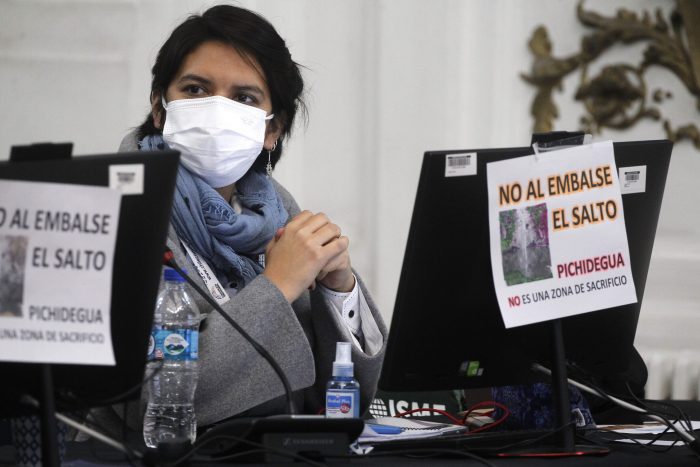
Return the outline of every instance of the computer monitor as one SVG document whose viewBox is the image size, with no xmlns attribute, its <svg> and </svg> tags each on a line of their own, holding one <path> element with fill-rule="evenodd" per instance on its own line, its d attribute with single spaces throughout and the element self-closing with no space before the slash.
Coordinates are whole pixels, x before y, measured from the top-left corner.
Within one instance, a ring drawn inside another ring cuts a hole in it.
<svg viewBox="0 0 700 467">
<path fill-rule="evenodd" d="M 64 394 L 93 406 L 133 388 L 138 389 L 130 394 L 131 399 L 139 396 L 138 388 L 143 379 L 148 343 L 157 293 L 179 159 L 179 153 L 175 151 L 158 151 L 97 155 L 48 160 L 8 161 L 0 163 L 0 179 L 100 186 L 109 186 L 109 166 L 125 164 L 138 164 L 143 166 L 143 193 L 122 196 L 113 262 L 111 308 L 111 334 L 116 365 L 110 366 L 59 364 L 52 364 L 53 383 L 60 403 Z M 26 392 L 35 396 L 40 388 L 40 364 L 0 362 L 0 371 L 4 384 L 0 385 L 0 416 L 11 416 L 26 413 L 25 407 L 20 402 L 20 396 Z M 75 295 L 81 294 L 80 284 L 75 284 Z"/>
<path fill-rule="evenodd" d="M 506 329 L 497 302 L 492 275 L 489 236 L 486 163 L 533 154 L 532 147 L 511 148 L 439 151 L 426 152 L 423 161 L 379 387 L 389 391 L 422 391 L 488 387 L 542 381 L 542 376 L 531 369 L 531 363 L 538 362 L 547 365 L 551 362 L 551 325 L 547 322 Z M 645 192 L 622 195 L 631 266 L 638 302 L 633 304 L 587 313 L 562 319 L 566 358 L 591 374 L 603 377 L 615 377 L 626 371 L 634 354 L 633 344 L 659 215 L 672 146 L 669 140 L 614 143 L 616 167 L 647 166 Z M 461 153 L 477 153 L 476 176 L 445 177 L 446 156 Z"/>
</svg>

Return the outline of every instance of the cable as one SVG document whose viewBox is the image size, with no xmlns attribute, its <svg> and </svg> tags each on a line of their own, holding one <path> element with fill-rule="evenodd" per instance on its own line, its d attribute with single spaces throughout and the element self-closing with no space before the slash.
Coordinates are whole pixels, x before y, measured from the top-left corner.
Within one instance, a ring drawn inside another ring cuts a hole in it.
<svg viewBox="0 0 700 467">
<path fill-rule="evenodd" d="M 625 381 L 625 385 L 629 395 L 611 394 L 594 383 L 592 377 L 588 371 L 574 363 L 568 362 L 567 367 L 578 373 L 582 376 L 589 378 L 584 383 L 596 390 L 602 395 L 604 399 L 613 404 L 616 403 L 608 396 L 615 396 L 630 403 L 630 399 L 636 402 L 642 408 L 651 413 L 668 418 L 676 418 L 675 422 L 685 422 L 685 430 L 693 431 L 691 422 L 687 415 L 679 408 L 672 404 L 659 401 L 654 402 L 655 404 L 672 408 L 676 411 L 672 414 L 669 410 L 664 412 L 650 407 L 650 404 L 639 399 L 630 386 L 629 381 Z"/>
<path fill-rule="evenodd" d="M 127 423 L 127 418 L 128 408 L 130 401 L 125 401 L 122 405 L 122 439 L 126 441 L 128 439 L 128 435 L 129 429 Z M 127 461 L 130 465 L 134 464 L 130 455 L 126 454 Z"/>
<path fill-rule="evenodd" d="M 394 416 L 396 418 L 403 418 L 404 416 L 412 414 L 418 412 L 424 412 L 424 411 L 437 413 L 446 417 L 455 424 L 460 425 L 464 425 L 464 423 L 453 415 L 448 412 L 444 410 L 432 408 L 417 408 L 413 409 L 399 413 Z"/>
<path fill-rule="evenodd" d="M 207 444 L 217 440 L 232 440 L 258 448 L 256 451 L 261 450 L 267 452 L 272 452 L 276 454 L 295 459 L 317 467 L 325 467 L 325 464 L 315 461 L 304 456 L 288 450 L 264 445 L 244 438 L 230 435 L 218 435 L 209 438 L 204 442 L 195 446 L 187 453 L 172 463 L 169 467 L 175 467 L 186 461 Z M 192 462 L 199 462 L 210 463 L 217 460 L 223 460 L 229 457 L 229 455 L 215 457 L 208 457 L 200 459 L 193 459 Z M 232 454 L 233 456 L 243 455 L 244 452 Z"/>
<path fill-rule="evenodd" d="M 217 439 L 220 436 L 235 436 L 233 435 L 212 435 L 213 431 L 210 430 L 203 433 L 195 442 L 193 448 L 193 452 L 200 449 L 211 442 L 211 440 Z M 243 439 L 248 439 L 248 436 L 252 433 L 253 429 L 253 425 L 252 424 L 241 434 L 239 434 L 238 438 Z M 237 444 L 232 445 L 227 447 L 226 450 L 230 450 L 234 448 Z"/>
<path fill-rule="evenodd" d="M 495 406 L 501 409 L 505 413 L 497 420 L 469 431 L 465 435 L 484 431 L 499 425 L 505 421 L 510 414 L 509 409 L 504 405 L 494 401 L 484 401 L 473 405 L 466 412 L 461 420 L 444 410 L 432 408 L 417 408 L 402 412 L 395 415 L 396 418 L 401 418 L 407 415 L 419 412 L 426 412 L 437 413 L 447 418 L 454 424 L 465 426 L 469 414 L 477 408 L 489 405 Z"/>
<path fill-rule="evenodd" d="M 672 449 L 677 443 L 682 442 L 682 440 L 678 439 L 674 440 L 672 445 L 662 446 L 657 449 L 653 448 L 657 445 L 654 444 L 659 438 L 661 434 L 655 436 L 651 439 L 642 441 L 631 437 L 628 435 L 614 431 L 614 429 L 601 428 L 597 428 L 597 432 L 615 436 L 611 439 L 605 437 L 602 439 L 608 439 L 613 441 L 624 440 L 630 441 L 634 444 L 647 450 L 654 453 L 665 453 Z M 666 433 L 668 429 L 663 432 Z"/>
<path fill-rule="evenodd" d="M 681 418 L 687 421 L 686 431 L 687 430 L 692 432 L 692 425 L 689 420 L 677 407 L 673 406 L 678 413 L 678 417 L 672 422 L 668 419 L 670 414 L 651 409 L 642 401 L 637 398 L 628 383 L 626 383 L 627 388 L 633 400 L 634 400 L 646 411 L 645 415 L 652 414 L 657 416 L 663 419 L 663 424 L 667 425 L 663 431 L 657 434 L 646 443 L 637 443 L 642 444 L 651 445 L 655 442 L 660 439 L 670 431 L 676 423 L 681 423 Z M 604 390 L 589 380 L 586 384 L 599 393 L 598 396 L 603 398 L 610 403 L 615 404 L 617 403 L 612 399 L 613 395 L 609 394 Z M 569 366 L 575 370 L 579 371 L 586 375 L 587 371 L 570 364 Z M 616 397 L 622 400 L 623 396 L 617 395 Z M 684 440 L 683 442 L 687 444 Z"/>
<path fill-rule="evenodd" d="M 491 409 L 481 413 L 476 416 L 486 416 L 490 417 L 496 410 L 496 404 L 498 404 L 496 401 L 488 400 L 486 401 L 478 402 L 468 407 L 464 412 L 463 421 L 465 421 L 469 414 L 470 414 L 480 407 L 486 407 Z"/>
<path fill-rule="evenodd" d="M 590 387 L 567 378 L 568 382 L 582 390 L 602 398 L 631 411 L 643 414 L 655 421 L 659 422 L 667 427 L 664 431 L 656 435 L 650 442 L 652 443 L 659 439 L 671 429 L 675 431 L 684 443 L 696 453 L 696 455 L 700 454 L 697 450 L 700 446 L 698 446 L 697 442 L 693 435 L 677 428 L 675 424 L 670 421 L 662 414 L 654 413 L 643 408 L 637 407 L 621 399 L 608 394 L 603 390 L 590 383 Z M 536 370 L 544 372 L 548 374 L 548 369 L 535 363 L 532 367 Z M 695 443 L 692 447 L 690 443 Z"/>
<path fill-rule="evenodd" d="M 466 451 L 454 449 L 430 448 L 424 449 L 413 449 L 399 450 L 391 452 L 384 452 L 370 453 L 362 457 L 383 457 L 399 455 L 416 455 L 423 454 L 429 457 L 441 454 L 449 454 L 477 461 L 488 467 L 496 467 L 496 466 L 484 458 Z"/>
<path fill-rule="evenodd" d="M 536 444 L 548 438 L 552 437 L 556 434 L 575 425 L 575 421 L 572 421 L 564 425 L 560 426 L 532 439 L 527 439 L 522 441 L 518 441 L 513 443 L 504 445 L 497 448 L 491 449 L 485 449 L 486 452 L 490 452 L 497 453 L 509 450 L 515 448 L 521 448 Z"/>
<path fill-rule="evenodd" d="M 667 413 L 663 413 L 649 408 L 640 400 L 635 395 L 627 383 L 628 390 L 633 399 L 649 414 L 653 414 L 662 418 L 666 427 L 665 429 L 654 436 L 646 443 L 636 443 L 649 446 L 671 431 L 674 424 L 680 422 L 680 417 L 672 422 L 668 419 Z M 617 403 L 612 399 L 613 395 L 609 394 L 604 390 L 589 380 L 586 384 L 599 393 L 599 397 L 602 397 L 610 403 L 614 405 Z M 625 400 L 622 395 L 614 395 L 620 399 Z M 584 369 L 583 374 L 587 374 Z M 676 408 L 679 413 L 681 411 Z"/>
<path fill-rule="evenodd" d="M 679 422 L 684 421 L 686 430 L 693 431 L 692 424 L 691 420 L 686 413 L 682 411 L 679 407 L 673 404 L 660 401 L 656 401 L 655 404 L 667 407 L 673 408 L 677 412 L 676 417 Z M 630 386 L 629 382 L 625 382 L 626 387 L 632 398 L 642 407 L 646 409 L 651 412 L 662 413 L 655 409 L 651 408 L 649 404 L 641 400 L 635 395 Z M 666 415 L 670 415 L 667 412 Z"/>
<path fill-rule="evenodd" d="M 97 439 L 106 444 L 124 453 L 128 456 L 132 456 L 141 459 L 145 456 L 140 451 L 131 449 L 127 446 L 103 434 L 60 413 L 56 412 L 55 417 L 66 424 Z M 38 401 L 29 395 L 23 395 L 22 401 L 35 408 L 39 407 Z"/>
<path fill-rule="evenodd" d="M 559 432 L 575 425 L 575 420 L 569 423 L 548 431 L 536 437 L 494 447 L 480 447 L 468 446 L 467 449 L 473 453 L 481 453 L 491 455 L 499 455 L 511 449 L 525 448 L 538 443 L 541 441 L 554 436 Z M 504 415 L 496 421 L 465 433 L 451 437 L 450 440 L 458 445 L 462 440 L 468 440 L 470 435 L 482 431 L 489 429 L 503 422 L 510 413 L 509 409 L 504 405 L 494 401 L 485 401 L 473 405 L 467 411 L 466 416 L 471 411 L 481 406 L 489 404 L 494 405 L 500 408 L 504 411 Z M 450 416 L 440 409 L 418 408 L 395 415 L 399 417 L 422 410 L 440 413 L 447 416 Z M 426 453 L 437 453 L 442 452 L 440 448 L 419 448 Z M 391 454 L 401 454 L 409 451 L 397 450 L 392 450 Z M 374 455 L 391 455 L 389 454 L 368 453 L 367 457 Z M 448 449 L 443 452 L 453 452 Z M 496 437 L 502 433 L 495 433 Z M 441 438 L 442 441 L 446 441 L 446 438 Z M 487 436 L 491 436 L 490 432 Z"/>
<path fill-rule="evenodd" d="M 497 420 L 493 422 L 479 427 L 469 431 L 469 433 L 475 433 L 484 431 L 490 429 L 503 423 L 510 415 L 510 411 L 506 405 L 493 401 L 483 401 L 478 403 L 477 403 L 468 408 L 463 417 L 462 423 L 465 424 L 470 413 L 471 413 L 476 409 L 480 407 L 487 406 L 494 406 L 501 409 L 503 411 L 503 415 Z"/>
<path fill-rule="evenodd" d="M 163 365 L 161 360 L 158 366 L 145 378 L 135 385 L 119 394 L 110 397 L 106 399 L 91 399 L 83 397 L 79 398 L 72 394 L 59 394 L 62 400 L 57 401 L 61 403 L 61 408 L 65 411 L 87 409 L 99 406 L 103 406 L 114 405 L 122 402 L 138 390 L 140 390 L 162 370 Z M 67 400 L 69 398 L 72 400 Z"/>
<path fill-rule="evenodd" d="M 567 378 L 568 383 L 584 391 L 599 397 L 607 399 L 628 410 L 646 415 L 650 419 L 660 422 L 674 430 L 676 433 L 696 455 L 700 457 L 700 442 L 696 439 L 694 435 L 679 427 L 669 422 L 665 417 L 654 414 L 644 409 L 629 403 L 616 397 L 608 395 L 605 392 L 594 389 L 569 378 Z M 532 369 L 551 376 L 551 371 L 547 368 L 539 364 L 535 363 L 532 365 Z"/>
<path fill-rule="evenodd" d="M 176 262 L 174 258 L 174 253 L 166 245 L 164 256 L 164 263 L 177 271 L 197 292 L 202 297 L 244 338 L 249 342 L 252 346 L 271 366 L 283 384 L 289 413 L 291 415 L 296 413 L 291 386 L 288 379 L 279 365 L 273 357 L 269 354 L 267 350 L 263 347 L 254 339 L 223 310 L 216 301 L 211 298 L 210 294 L 202 290 L 180 267 Z"/>
<path fill-rule="evenodd" d="M 215 462 L 221 462 L 226 460 L 230 460 L 234 459 L 255 454 L 263 454 L 267 452 L 265 449 L 250 449 L 252 450 L 243 451 L 233 454 L 223 456 L 219 457 L 213 457 L 208 461 Z M 195 459 L 194 462 L 198 462 Z"/>
</svg>

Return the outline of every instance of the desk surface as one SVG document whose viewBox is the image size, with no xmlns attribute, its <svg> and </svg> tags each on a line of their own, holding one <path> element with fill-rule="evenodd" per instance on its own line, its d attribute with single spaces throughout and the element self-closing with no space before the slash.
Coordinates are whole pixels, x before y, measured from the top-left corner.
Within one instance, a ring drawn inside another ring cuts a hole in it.
<svg viewBox="0 0 700 467">
<path fill-rule="evenodd" d="M 607 443 L 612 452 L 604 456 L 569 457 L 550 459 L 495 458 L 490 456 L 487 461 L 496 466 L 525 466 L 530 467 L 544 465 L 551 467 L 567 466 L 616 467 L 626 466 L 645 467 L 671 466 L 675 467 L 692 466 L 700 466 L 700 460 L 686 446 L 676 446 L 664 453 L 653 452 L 636 445 L 616 443 Z M 470 466 L 486 465 L 478 461 L 455 457 L 408 457 L 396 452 L 387 452 L 377 456 L 361 457 L 349 459 L 329 459 L 327 464 L 333 466 L 368 466 L 372 465 L 421 466 L 459 465 Z M 131 465 L 121 455 L 97 442 L 92 440 L 82 443 L 68 443 L 65 461 L 62 465 L 69 467 L 81 467 L 93 465 L 109 465 L 122 466 Z M 694 420 L 700 419 L 700 401 L 685 402 L 676 403 Z M 0 447 L 0 466 L 14 465 L 12 446 Z M 289 463 L 288 465 L 303 465 L 298 463 Z"/>
<path fill-rule="evenodd" d="M 487 458 L 495 466 L 523 466 L 532 467 L 544 464 L 548 467 L 573 466 L 598 467 L 620 467 L 624 466 L 645 467 L 653 467 L 668 466 L 677 467 L 692 466 L 696 467 L 700 465 L 700 460 L 686 447 L 675 447 L 665 453 L 653 453 L 637 446 L 617 444 L 611 445 L 611 453 L 605 456 L 569 457 L 557 459 L 511 459 Z M 328 465 L 337 466 L 368 466 L 372 465 L 403 466 L 450 466 L 454 465 L 473 466 L 485 465 L 480 462 L 463 458 L 427 457 L 423 458 L 409 457 L 391 453 L 387 456 L 346 459 L 333 459 L 328 461 Z M 80 467 L 94 465 L 126 466 L 130 464 L 112 451 L 108 452 L 96 444 L 91 446 L 89 441 L 77 446 L 70 446 L 63 467 Z M 0 449 L 0 466 L 14 466 L 11 447 Z M 301 464 L 288 463 L 297 466 Z"/>
<path fill-rule="evenodd" d="M 486 458 L 490 463 L 496 466 L 531 467 L 543 465 L 550 467 L 569 466 L 602 467 L 653 467 L 668 466 L 677 467 L 692 466 L 696 467 L 700 465 L 700 460 L 686 447 L 675 447 L 665 453 L 653 453 L 639 447 L 630 445 L 615 444 L 611 449 L 610 454 L 604 456 L 570 457 L 555 459 L 514 459 Z M 326 462 L 330 466 L 372 466 L 376 465 L 397 466 L 450 466 L 454 465 L 471 466 L 484 466 L 481 462 L 464 458 L 428 457 L 424 458 L 408 457 L 395 454 L 385 456 L 345 459 L 333 459 Z M 62 466 L 67 467 L 78 467 L 93 465 L 97 462 L 102 465 L 131 465 L 123 461 L 118 461 L 114 454 L 96 457 L 90 451 L 81 453 L 79 460 L 70 455 Z M 245 464 L 249 465 L 274 465 L 272 464 Z M 298 463 L 288 463 L 288 465 L 303 465 Z"/>
</svg>

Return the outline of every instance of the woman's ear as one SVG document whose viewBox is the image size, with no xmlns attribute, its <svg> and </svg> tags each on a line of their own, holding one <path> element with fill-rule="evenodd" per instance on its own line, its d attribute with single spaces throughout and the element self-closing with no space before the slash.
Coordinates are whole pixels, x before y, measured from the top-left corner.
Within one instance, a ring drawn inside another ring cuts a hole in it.
<svg viewBox="0 0 700 467">
<path fill-rule="evenodd" d="M 153 121 L 154 127 L 162 131 L 163 116 L 165 111 L 162 105 L 162 99 L 160 93 L 154 92 L 151 93 L 151 114 Z"/>
<path fill-rule="evenodd" d="M 275 145 L 279 139 L 283 131 L 284 127 L 284 120 L 285 120 L 283 116 L 275 116 L 268 124 L 267 126 L 264 143 L 264 149 L 267 150 L 272 151 Z"/>
</svg>

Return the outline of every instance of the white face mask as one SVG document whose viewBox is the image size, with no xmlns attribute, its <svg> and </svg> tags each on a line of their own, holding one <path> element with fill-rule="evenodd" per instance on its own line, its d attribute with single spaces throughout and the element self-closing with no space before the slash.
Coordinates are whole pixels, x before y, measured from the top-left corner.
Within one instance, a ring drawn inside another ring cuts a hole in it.
<svg viewBox="0 0 700 467">
<path fill-rule="evenodd" d="M 182 164 L 190 171 L 204 179 L 211 187 L 218 188 L 228 186 L 240 179 L 250 168 L 263 148 L 267 120 L 271 119 L 274 115 L 266 116 L 265 110 L 236 102 L 221 95 L 202 98 L 174 100 L 167 104 L 163 101 L 163 106 L 167 112 L 163 133 L 163 138 L 170 148 L 180 151 Z"/>
</svg>

